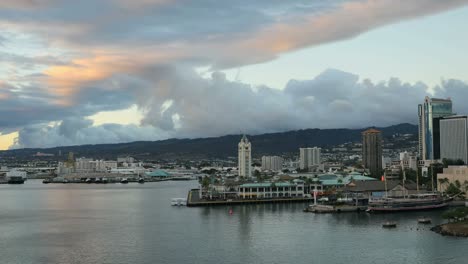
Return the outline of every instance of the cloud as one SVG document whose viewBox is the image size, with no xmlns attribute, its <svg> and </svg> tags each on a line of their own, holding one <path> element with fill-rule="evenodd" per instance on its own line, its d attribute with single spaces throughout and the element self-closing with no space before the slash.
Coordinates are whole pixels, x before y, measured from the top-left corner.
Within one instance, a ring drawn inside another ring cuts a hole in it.
<svg viewBox="0 0 468 264">
<path fill-rule="evenodd" d="M 63 146 L 91 144 L 119 143 L 133 141 L 136 139 L 141 140 L 155 140 L 155 134 L 160 134 L 155 127 L 141 127 L 134 125 L 107 124 L 98 126 L 92 126 L 92 120 L 81 118 L 69 118 L 56 125 L 38 125 L 28 126 L 22 129 L 11 148 L 42 147 Z"/>
<path fill-rule="evenodd" d="M 92 127 L 92 122 L 79 115 L 64 120 L 58 125 L 34 125 L 21 130 L 15 147 L 47 147 L 61 145 L 96 143 L 110 143 L 143 140 L 155 140 L 173 137 L 186 138 L 216 136 L 241 132 L 253 134 L 308 128 L 358 128 L 372 126 L 386 126 L 404 122 L 417 123 L 417 106 L 428 94 L 428 87 L 422 83 L 409 84 L 395 78 L 375 83 L 365 79 L 361 81 L 357 75 L 333 69 L 327 70 L 310 80 L 291 80 L 282 91 L 266 87 L 253 87 L 247 84 L 227 80 L 223 73 L 215 72 L 210 79 L 201 78 L 191 68 L 162 65 L 154 65 L 134 76 L 120 80 L 120 86 L 129 88 L 120 96 L 130 96 L 144 115 L 141 126 L 108 124 Z M 436 96 L 458 98 L 466 98 L 468 87 L 466 83 L 456 80 L 449 80 L 436 87 Z M 454 100 L 455 107 L 468 114 L 468 107 Z M 97 100 L 90 104 L 100 105 Z M 129 87 L 139 87 L 134 90 Z"/>
<path fill-rule="evenodd" d="M 383 82 L 374 83 L 369 80 L 360 80 L 358 75 L 329 69 L 311 80 L 291 80 L 282 91 L 227 80 L 219 70 L 273 60 L 282 54 L 304 48 L 347 39 L 385 25 L 454 9 L 467 4 L 468 0 L 437 1 L 433 0 L 337 0 L 333 1 L 273 0 L 204 1 L 158 0 L 131 1 L 127 0 L 37 1 L 20 0 L 12 1 L 7 0 L 0 3 L 0 27 L 8 30 L 8 38 L 0 37 L 0 44 L 4 48 L 0 54 L 1 63 L 6 64 L 0 71 L 0 132 L 21 131 L 16 146 L 52 146 L 56 144 L 76 144 L 86 142 L 138 140 L 140 136 L 149 139 L 208 136 L 242 132 L 251 133 L 271 132 L 310 127 L 357 127 L 415 121 L 415 106 L 427 93 L 428 87 L 422 83 L 409 84 L 393 78 Z M 139 133 L 138 126 L 105 125 L 94 126 L 85 118 L 101 111 L 126 109 L 135 104 L 144 115 Z M 464 94 L 464 81 L 446 80 L 435 91 L 439 94 Z M 215 72 L 210 80 L 202 78 L 193 70 L 198 67 L 206 67 Z M 112 136 L 105 138 L 105 132 Z"/>
</svg>

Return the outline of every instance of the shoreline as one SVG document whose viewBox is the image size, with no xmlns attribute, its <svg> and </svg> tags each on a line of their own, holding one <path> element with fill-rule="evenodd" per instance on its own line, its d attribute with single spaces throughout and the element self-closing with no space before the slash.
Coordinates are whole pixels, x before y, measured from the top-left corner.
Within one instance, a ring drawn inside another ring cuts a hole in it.
<svg viewBox="0 0 468 264">
<path fill-rule="evenodd" d="M 468 221 L 461 221 L 463 222 L 451 223 L 447 223 L 435 226 L 430 229 L 430 230 L 443 236 L 463 237 L 468 238 Z"/>
</svg>

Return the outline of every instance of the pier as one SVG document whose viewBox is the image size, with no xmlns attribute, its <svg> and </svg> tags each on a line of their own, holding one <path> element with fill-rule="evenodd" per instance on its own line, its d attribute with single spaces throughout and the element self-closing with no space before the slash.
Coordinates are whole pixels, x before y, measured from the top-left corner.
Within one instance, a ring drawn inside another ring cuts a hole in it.
<svg viewBox="0 0 468 264">
<path fill-rule="evenodd" d="M 313 198 L 304 197 L 286 198 L 287 197 L 279 198 L 252 199 L 237 199 L 215 200 L 204 200 L 199 197 L 199 189 L 191 189 L 188 193 L 187 202 L 187 206 L 190 207 L 212 206 L 231 205 L 259 204 L 276 203 L 300 203 L 309 202 L 313 200 Z"/>
</svg>

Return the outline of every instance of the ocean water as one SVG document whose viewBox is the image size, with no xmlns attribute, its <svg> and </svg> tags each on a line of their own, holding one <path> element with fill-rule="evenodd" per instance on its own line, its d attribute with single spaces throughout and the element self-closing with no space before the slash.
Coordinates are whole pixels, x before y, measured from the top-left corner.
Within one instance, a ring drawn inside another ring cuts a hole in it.
<svg viewBox="0 0 468 264">
<path fill-rule="evenodd" d="M 363 213 L 351 213 L 320 215 L 301 212 L 306 204 L 278 204 L 234 206 L 231 216 L 228 207 L 210 207 L 191 208 L 170 206 L 170 198 L 186 197 L 188 189 L 196 187 L 197 182 L 168 182 L 95 185 L 79 184 L 43 184 L 37 180 L 29 180 L 23 185 L 0 185 L 0 263 L 201 263 L 403 263 L 468 263 L 468 239 L 441 236 L 429 230 L 430 226 L 440 223 L 440 211 L 421 213 L 374 215 Z M 399 227 L 390 230 L 380 227 L 385 220 L 396 220 Z M 421 225 L 415 220 L 422 215 L 429 216 L 433 221 L 433 225 Z"/>
</svg>

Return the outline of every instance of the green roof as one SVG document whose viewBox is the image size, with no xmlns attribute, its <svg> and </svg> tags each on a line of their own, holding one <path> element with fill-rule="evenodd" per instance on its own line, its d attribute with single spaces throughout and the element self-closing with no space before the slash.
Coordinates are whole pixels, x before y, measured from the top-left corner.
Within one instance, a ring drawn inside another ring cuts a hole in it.
<svg viewBox="0 0 468 264">
<path fill-rule="evenodd" d="M 146 171 L 146 175 L 150 177 L 166 177 L 171 176 L 168 173 L 162 170 L 153 170 L 155 171 L 147 172 Z"/>
</svg>

